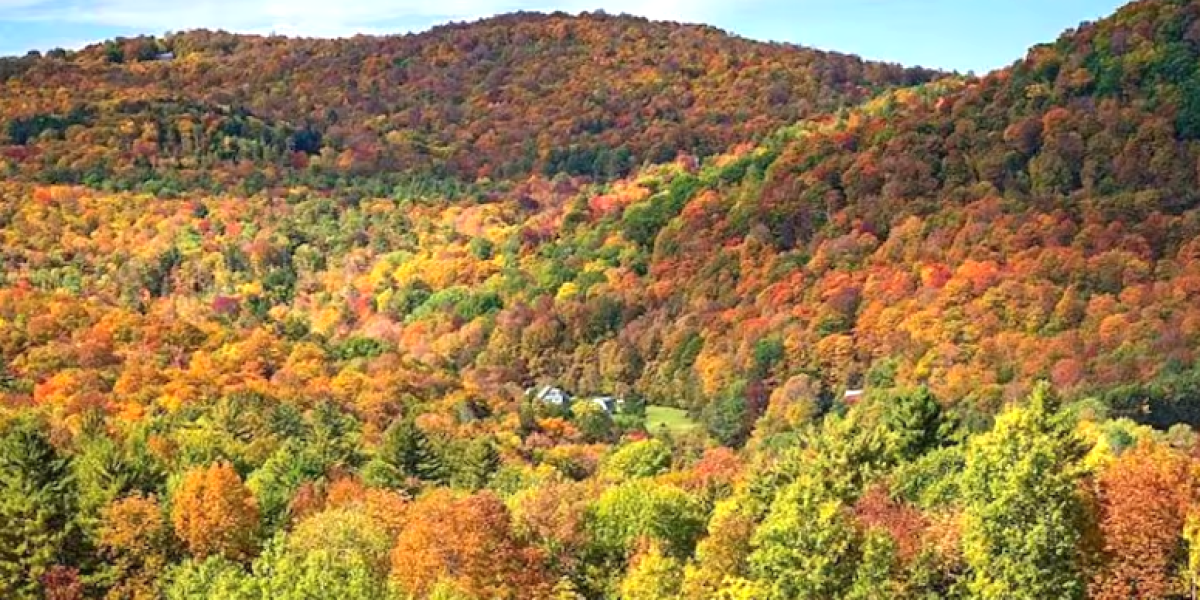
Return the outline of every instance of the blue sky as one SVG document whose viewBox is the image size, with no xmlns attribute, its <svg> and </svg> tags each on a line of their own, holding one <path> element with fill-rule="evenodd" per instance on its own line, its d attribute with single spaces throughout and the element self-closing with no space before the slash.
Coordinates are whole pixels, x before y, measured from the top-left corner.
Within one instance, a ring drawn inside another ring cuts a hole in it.
<svg viewBox="0 0 1200 600">
<path fill-rule="evenodd" d="M 441 22 L 476 18 L 517 10 L 564 10 L 570 12 L 602 8 L 612 13 L 628 12 L 653 18 L 709 23 L 754 39 L 792 42 L 908 64 L 982 72 L 1009 64 L 1035 43 L 1054 40 L 1063 29 L 1108 15 L 1124 2 L 1113 0 L 183 0 L 0 0 L 0 55 L 21 54 L 30 49 L 69 48 L 120 35 L 163 32 L 200 27 L 259 33 L 277 32 L 291 35 L 342 36 L 357 33 L 390 33 L 420 30 Z"/>
</svg>

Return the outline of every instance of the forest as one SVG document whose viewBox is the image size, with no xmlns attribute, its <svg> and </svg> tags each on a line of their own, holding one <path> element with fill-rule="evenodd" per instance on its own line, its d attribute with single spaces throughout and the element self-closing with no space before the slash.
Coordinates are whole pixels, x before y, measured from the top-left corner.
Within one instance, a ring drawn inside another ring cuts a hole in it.
<svg viewBox="0 0 1200 600">
<path fill-rule="evenodd" d="M 737 38 L 716 29 L 601 14 L 515 14 L 403 36 L 318 40 L 192 31 L 0 60 L 0 597 L 17 599 L 762 600 L 874 599 L 1192 599 L 1200 589 L 1200 36 L 1200 0 L 1141 0 L 1032 49 L 1009 67 L 978 77 L 870 62 L 852 56 Z"/>
</svg>

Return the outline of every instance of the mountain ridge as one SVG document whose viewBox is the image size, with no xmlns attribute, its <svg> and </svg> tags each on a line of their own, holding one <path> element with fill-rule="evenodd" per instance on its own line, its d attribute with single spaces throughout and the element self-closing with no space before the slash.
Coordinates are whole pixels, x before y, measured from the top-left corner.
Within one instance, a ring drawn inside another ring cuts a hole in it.
<svg viewBox="0 0 1200 600">
<path fill-rule="evenodd" d="M 79 105 L 93 106 L 121 96 L 170 97 L 239 108 L 267 124 L 232 122 L 224 139 L 202 140 L 201 144 L 251 148 L 232 159 L 261 161 L 285 170 L 314 163 L 338 176 L 400 171 L 473 179 L 560 173 L 605 178 L 626 174 L 638 164 L 673 160 L 679 152 L 704 156 L 755 138 L 802 117 L 857 103 L 882 88 L 928 80 L 937 72 L 863 61 L 851 56 L 747 40 L 707 27 L 590 14 L 578 17 L 523 13 L 458 25 L 449 25 L 407 36 L 332 40 L 268 38 L 198 31 L 166 37 L 114 40 L 76 53 L 28 61 L 25 74 L 9 76 L 10 98 L 0 108 L 9 118 L 61 118 Z M 45 159 L 114 170 L 141 160 L 205 158 L 173 141 L 184 133 L 150 113 L 137 125 L 157 128 L 156 149 L 143 146 L 137 156 L 108 156 L 111 167 L 97 167 L 54 140 L 46 140 Z M 115 146 L 135 144 L 131 134 L 110 133 L 116 123 L 91 124 Z M 272 128 L 271 121 L 279 121 L 277 140 L 258 144 L 253 131 Z M 65 88 L 73 91 L 47 97 L 45 91 Z M 250 129 L 248 140 L 235 136 Z"/>
</svg>

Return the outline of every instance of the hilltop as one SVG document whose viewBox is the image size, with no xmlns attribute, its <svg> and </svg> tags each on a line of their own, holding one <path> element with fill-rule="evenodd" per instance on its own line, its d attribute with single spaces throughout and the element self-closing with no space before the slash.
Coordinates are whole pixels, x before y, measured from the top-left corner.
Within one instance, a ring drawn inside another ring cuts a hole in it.
<svg viewBox="0 0 1200 600">
<path fill-rule="evenodd" d="M 853 56 L 738 38 L 711 27 L 659 22 L 625 16 L 523 13 L 440 27 L 419 34 L 330 40 L 248 36 L 206 31 L 111 41 L 75 53 L 51 52 L 45 57 L 8 60 L 0 69 L 7 90 L 0 104 L 0 135 L 5 134 L 16 172 L 59 182 L 162 179 L 211 180 L 232 169 L 244 177 L 249 162 L 267 185 L 298 172 L 338 177 L 403 173 L 469 180 L 563 173 L 604 179 L 625 175 L 641 164 L 672 161 L 679 153 L 708 156 L 757 139 L 783 125 L 858 103 L 883 90 L 923 82 L 940 75 L 934 71 L 868 62 Z"/>
</svg>

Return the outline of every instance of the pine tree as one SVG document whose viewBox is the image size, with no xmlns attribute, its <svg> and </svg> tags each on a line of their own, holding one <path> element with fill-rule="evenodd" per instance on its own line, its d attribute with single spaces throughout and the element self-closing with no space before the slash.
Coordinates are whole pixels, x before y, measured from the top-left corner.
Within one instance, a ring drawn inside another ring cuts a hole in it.
<svg viewBox="0 0 1200 600">
<path fill-rule="evenodd" d="M 927 387 L 922 387 L 917 389 L 899 393 L 888 399 L 883 413 L 883 424 L 891 439 L 893 449 L 898 460 L 910 461 L 949 442 L 953 432 L 953 423 L 945 417 L 937 400 Z"/>
<path fill-rule="evenodd" d="M 41 597 L 40 580 L 54 565 L 68 565 L 72 563 L 73 545 L 79 537 L 72 516 L 75 512 L 75 495 L 69 462 L 58 454 L 40 424 L 28 418 L 10 423 L 0 437 L 0 597 L 17 600 Z"/>
<path fill-rule="evenodd" d="M 442 481 L 444 474 L 442 461 L 426 435 L 414 422 L 406 419 L 395 423 L 386 431 L 377 457 L 395 467 L 403 477 L 409 477 L 430 482 Z"/>
<path fill-rule="evenodd" d="M 100 515 L 101 510 L 115 500 L 135 490 L 152 491 L 160 478 L 148 456 L 137 448 L 127 449 L 105 434 L 90 436 L 78 449 L 72 462 L 72 470 L 79 495 L 78 506 L 82 521 L 88 530 L 93 530 Z"/>
<path fill-rule="evenodd" d="M 451 484 L 464 489 L 478 490 L 486 487 L 500 466 L 501 461 L 499 453 L 494 443 L 489 439 L 480 439 L 470 443 L 466 448 L 461 458 L 461 463 Z"/>
</svg>

